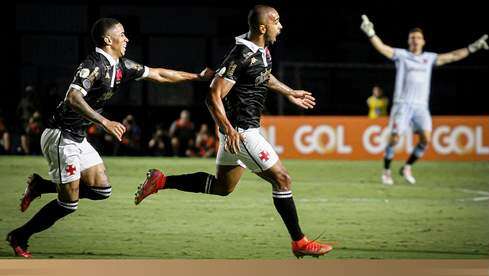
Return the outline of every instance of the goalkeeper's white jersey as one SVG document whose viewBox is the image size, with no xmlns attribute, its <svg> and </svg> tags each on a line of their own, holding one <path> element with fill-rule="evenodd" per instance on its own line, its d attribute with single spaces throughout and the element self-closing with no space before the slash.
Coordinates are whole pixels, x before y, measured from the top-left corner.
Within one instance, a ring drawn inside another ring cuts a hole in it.
<svg viewBox="0 0 489 276">
<path fill-rule="evenodd" d="M 424 106 L 428 106 L 432 70 L 437 58 L 437 53 L 425 52 L 419 55 L 416 55 L 404 49 L 395 48 L 394 51 L 393 62 L 394 60 L 397 70 L 394 97 L 394 104 L 399 103 L 404 103 Z"/>
</svg>

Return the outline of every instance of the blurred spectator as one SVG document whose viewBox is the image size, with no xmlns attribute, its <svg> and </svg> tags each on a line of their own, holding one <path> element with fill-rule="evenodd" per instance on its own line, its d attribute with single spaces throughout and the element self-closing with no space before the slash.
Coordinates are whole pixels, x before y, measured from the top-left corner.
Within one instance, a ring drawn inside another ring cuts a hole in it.
<svg viewBox="0 0 489 276">
<path fill-rule="evenodd" d="M 59 93 L 58 92 L 58 87 L 56 83 L 50 83 L 47 87 L 46 91 L 43 94 L 41 98 L 41 105 L 44 116 L 45 115 L 54 110 L 59 104 L 61 100 L 63 100 Z"/>
<path fill-rule="evenodd" d="M 207 124 L 202 124 L 199 131 L 196 136 L 195 146 L 193 150 L 190 154 L 189 156 L 210 157 L 215 156 L 216 148 L 216 140 L 213 135 L 210 134 Z"/>
<path fill-rule="evenodd" d="M 167 155 L 168 150 L 167 147 L 168 134 L 161 126 L 157 126 L 155 131 L 152 136 L 148 144 L 149 153 L 150 155 L 159 156 Z"/>
<path fill-rule="evenodd" d="M 190 120 L 190 112 L 186 110 L 182 110 L 180 114 L 180 118 L 174 121 L 170 127 L 169 133 L 171 138 L 172 151 L 174 156 L 186 156 L 187 150 L 194 145 L 194 124 Z"/>
<path fill-rule="evenodd" d="M 370 96 L 367 100 L 367 104 L 369 108 L 369 110 L 368 117 L 374 119 L 380 117 L 387 116 L 388 97 L 383 96 L 383 91 L 381 87 L 376 85 L 372 88 L 372 96 Z"/>
<path fill-rule="evenodd" d="M 141 129 L 136 123 L 134 116 L 131 114 L 129 114 L 123 119 L 122 124 L 126 127 L 126 132 L 123 134 L 121 143 L 115 143 L 115 155 L 121 155 L 130 156 L 141 155 L 141 148 L 140 144 L 141 138 Z"/>
<path fill-rule="evenodd" d="M 39 110 L 39 106 L 38 99 L 36 92 L 35 87 L 31 85 L 26 85 L 23 96 L 20 101 L 17 107 L 17 116 L 20 121 L 19 121 L 21 129 L 25 129 L 30 118 L 35 111 Z"/>
<path fill-rule="evenodd" d="M 11 145 L 11 140 L 10 133 L 6 125 L 5 119 L 0 115 L 0 154 L 8 154 L 10 153 Z"/>
<path fill-rule="evenodd" d="M 40 112 L 36 110 L 29 119 L 25 128 L 25 132 L 21 136 L 21 143 L 22 153 L 26 154 L 35 155 L 40 155 L 41 153 L 40 140 L 42 132 L 44 129 Z"/>
</svg>

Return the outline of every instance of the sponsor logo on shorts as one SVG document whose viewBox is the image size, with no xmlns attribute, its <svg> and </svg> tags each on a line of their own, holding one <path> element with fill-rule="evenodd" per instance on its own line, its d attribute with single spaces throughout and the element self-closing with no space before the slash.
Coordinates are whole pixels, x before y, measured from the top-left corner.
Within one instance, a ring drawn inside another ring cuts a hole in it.
<svg viewBox="0 0 489 276">
<path fill-rule="evenodd" d="M 265 161 L 265 162 L 269 160 L 270 159 L 270 155 L 267 151 L 263 150 L 259 153 L 259 156 L 260 160 Z"/>
<path fill-rule="evenodd" d="M 66 167 L 66 169 L 65 170 L 69 176 L 74 175 L 76 171 L 76 167 L 74 165 L 70 164 Z"/>
</svg>

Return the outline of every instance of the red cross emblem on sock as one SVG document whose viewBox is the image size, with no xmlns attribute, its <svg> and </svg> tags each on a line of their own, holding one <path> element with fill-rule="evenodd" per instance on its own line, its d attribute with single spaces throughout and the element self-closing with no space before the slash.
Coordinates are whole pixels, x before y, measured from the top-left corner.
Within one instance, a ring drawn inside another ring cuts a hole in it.
<svg viewBox="0 0 489 276">
<path fill-rule="evenodd" d="M 70 164 L 70 166 L 69 164 L 65 170 L 68 174 L 69 176 L 74 175 L 75 171 L 76 171 L 76 167 L 74 165 Z"/>
<path fill-rule="evenodd" d="M 260 160 L 264 161 L 268 161 L 269 160 L 269 156 L 270 154 L 266 151 L 264 150 L 260 152 L 259 155 Z"/>
</svg>

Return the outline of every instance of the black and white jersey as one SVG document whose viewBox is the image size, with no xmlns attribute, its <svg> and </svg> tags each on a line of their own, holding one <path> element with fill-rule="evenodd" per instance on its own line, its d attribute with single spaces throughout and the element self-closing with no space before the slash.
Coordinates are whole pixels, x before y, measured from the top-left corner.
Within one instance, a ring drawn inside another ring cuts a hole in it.
<svg viewBox="0 0 489 276">
<path fill-rule="evenodd" d="M 256 128 L 260 127 L 260 118 L 264 107 L 272 66 L 271 56 L 268 48 L 262 48 L 247 39 L 247 34 L 235 38 L 236 44 L 225 58 L 217 72 L 218 75 L 235 84 L 223 100 L 224 106 L 226 111 L 226 115 L 233 127 L 238 127 L 243 129 Z"/>
<path fill-rule="evenodd" d="M 120 85 L 131 80 L 144 78 L 148 75 L 149 71 L 147 67 L 125 58 L 115 60 L 100 48 L 96 48 L 78 67 L 70 87 L 82 92 L 85 101 L 98 113 L 102 113 L 105 104 L 119 89 Z M 48 128 L 60 128 L 65 138 L 80 142 L 86 137 L 86 130 L 92 122 L 76 111 L 71 108 L 64 100 L 58 106 L 48 123 Z"/>
</svg>

